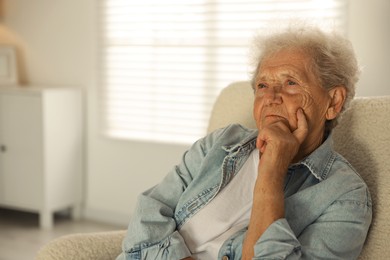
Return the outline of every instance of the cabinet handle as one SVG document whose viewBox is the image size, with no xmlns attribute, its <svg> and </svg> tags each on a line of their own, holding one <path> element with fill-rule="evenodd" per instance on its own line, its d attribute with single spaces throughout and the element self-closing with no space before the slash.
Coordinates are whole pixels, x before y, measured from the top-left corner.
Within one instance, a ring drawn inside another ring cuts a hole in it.
<svg viewBox="0 0 390 260">
<path fill-rule="evenodd" d="M 1 145 L 0 148 L 1 153 L 2 152 L 6 152 L 7 148 L 5 145 Z"/>
</svg>

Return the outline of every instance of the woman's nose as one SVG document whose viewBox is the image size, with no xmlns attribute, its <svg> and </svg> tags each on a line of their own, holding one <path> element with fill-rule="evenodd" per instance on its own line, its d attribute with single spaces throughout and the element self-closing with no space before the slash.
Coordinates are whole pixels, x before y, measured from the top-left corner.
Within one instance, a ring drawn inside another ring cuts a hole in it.
<svg viewBox="0 0 390 260">
<path fill-rule="evenodd" d="M 274 85 L 267 88 L 264 95 L 265 102 L 267 105 L 274 104 L 280 104 L 282 103 L 282 99 L 281 92 L 282 87 L 278 85 Z"/>
</svg>

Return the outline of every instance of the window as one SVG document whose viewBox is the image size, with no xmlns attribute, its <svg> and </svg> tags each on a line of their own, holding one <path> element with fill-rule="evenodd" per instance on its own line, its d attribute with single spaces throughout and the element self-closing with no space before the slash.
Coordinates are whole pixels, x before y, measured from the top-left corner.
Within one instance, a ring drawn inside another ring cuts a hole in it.
<svg viewBox="0 0 390 260">
<path fill-rule="evenodd" d="M 101 114 L 104 132 L 108 137 L 154 141 L 190 143 L 204 135 L 206 130 L 213 103 L 220 90 L 233 81 L 250 80 L 250 74 L 248 53 L 251 40 L 256 33 L 268 28 L 272 22 L 280 24 L 295 17 L 318 21 L 325 26 L 330 25 L 345 30 L 346 24 L 346 1 L 338 0 L 303 0 L 299 1 L 285 0 L 247 0 L 243 1 L 223 0 L 145 0 L 141 1 L 123 0 L 102 0 L 99 7 L 101 11 L 101 31 L 100 72 Z"/>
</svg>

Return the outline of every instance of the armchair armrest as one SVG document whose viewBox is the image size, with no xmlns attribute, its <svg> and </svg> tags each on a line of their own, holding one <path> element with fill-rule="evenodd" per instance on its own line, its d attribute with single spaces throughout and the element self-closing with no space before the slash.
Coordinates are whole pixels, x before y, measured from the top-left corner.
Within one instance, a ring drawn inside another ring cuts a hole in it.
<svg viewBox="0 0 390 260">
<path fill-rule="evenodd" d="M 97 259 L 115 259 L 122 251 L 121 247 L 123 238 L 124 238 L 127 230 L 122 230 L 118 231 L 102 232 L 76 234 L 66 235 L 58 238 L 50 242 L 40 249 L 37 254 L 35 260 L 50 260 L 57 259 L 55 260 L 75 259 L 84 260 Z"/>
</svg>

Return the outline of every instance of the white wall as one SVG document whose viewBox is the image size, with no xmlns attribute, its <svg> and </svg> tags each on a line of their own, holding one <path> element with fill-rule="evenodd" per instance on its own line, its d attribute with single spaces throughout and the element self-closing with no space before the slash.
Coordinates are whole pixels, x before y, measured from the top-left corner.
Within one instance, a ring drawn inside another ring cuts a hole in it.
<svg viewBox="0 0 390 260">
<path fill-rule="evenodd" d="M 86 68 L 91 67 L 91 60 L 89 46 L 91 43 L 91 35 L 88 21 L 91 16 L 91 1 L 79 1 L 75 0 L 63 1 L 37 0 L 32 1 L 26 0 L 3 0 L 4 25 L 0 27 L 1 36 L 0 42 L 10 43 L 14 42 L 18 49 L 18 54 L 20 61 L 21 79 L 22 83 L 50 84 L 61 85 L 86 86 L 87 78 L 91 76 L 86 73 Z"/>
<path fill-rule="evenodd" d="M 353 44 L 359 61 L 362 68 L 362 75 L 357 87 L 357 96 L 364 96 L 390 95 L 390 85 L 385 81 L 390 72 L 390 14 L 390 1 L 386 0 L 350 0 L 349 32 L 349 37 Z"/>
<path fill-rule="evenodd" d="M 126 225 L 134 207 L 137 194 L 159 181 L 173 165 L 179 161 L 183 152 L 188 147 L 184 146 L 128 141 L 109 140 L 99 135 L 97 74 L 96 69 L 96 43 L 97 9 L 95 0 L 68 0 L 64 1 L 42 0 L 4 0 L 4 25 L 0 25 L 0 42 L 12 43 L 18 45 L 22 58 L 22 81 L 31 84 L 41 84 L 70 85 L 84 88 L 88 91 L 87 106 L 87 147 L 85 207 L 87 217 Z M 386 81 L 387 77 L 390 73 L 390 37 L 389 22 L 390 0 L 352 0 L 350 6 L 349 27 L 349 36 L 353 43 L 360 63 L 365 67 L 356 93 L 361 96 L 390 95 L 390 87 Z"/>
</svg>

